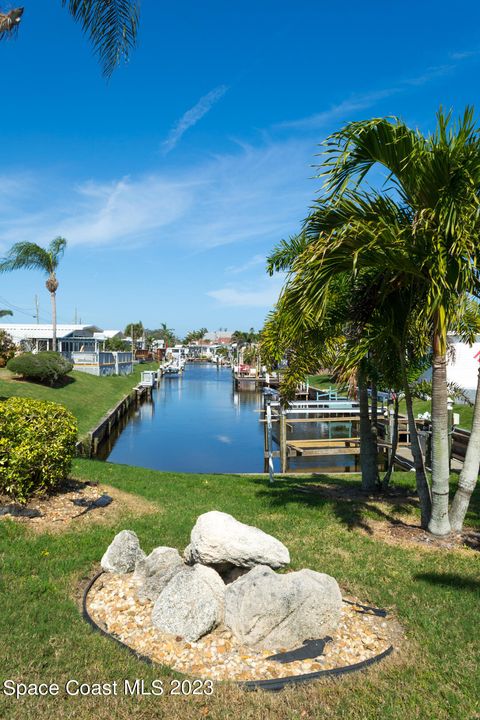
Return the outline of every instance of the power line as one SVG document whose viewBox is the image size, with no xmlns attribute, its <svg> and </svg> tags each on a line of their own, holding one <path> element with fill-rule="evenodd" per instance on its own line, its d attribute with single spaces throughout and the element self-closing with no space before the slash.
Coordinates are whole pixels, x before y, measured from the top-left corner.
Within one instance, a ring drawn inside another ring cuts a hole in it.
<svg viewBox="0 0 480 720">
<path fill-rule="evenodd" d="M 32 309 L 22 308 L 11 303 L 7 299 L 0 296 L 0 304 L 5 305 L 10 309 L 18 313 L 22 314 L 36 320 L 37 318 L 47 324 L 51 324 L 51 318 L 43 315 L 37 314 L 36 310 Z M 64 323 L 66 321 L 63 319 Z M 59 319 L 62 321 L 62 318 Z"/>
</svg>

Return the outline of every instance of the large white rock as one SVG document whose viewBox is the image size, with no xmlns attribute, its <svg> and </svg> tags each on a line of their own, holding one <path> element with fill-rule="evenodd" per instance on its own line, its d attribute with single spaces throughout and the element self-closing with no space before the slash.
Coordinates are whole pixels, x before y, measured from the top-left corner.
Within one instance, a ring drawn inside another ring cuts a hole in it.
<svg viewBox="0 0 480 720">
<path fill-rule="evenodd" d="M 239 641 L 253 648 L 275 650 L 281 648 L 291 649 L 300 646 L 305 640 L 318 639 L 334 632 L 338 625 L 341 615 L 342 599 L 339 587 L 335 579 L 331 576 L 306 569 L 286 574 L 277 574 L 269 566 L 257 566 L 244 576 L 226 587 L 225 600 L 225 625 L 229 628 Z"/>
<path fill-rule="evenodd" d="M 257 528 L 240 522 L 229 514 L 217 511 L 211 511 L 199 516 L 191 532 L 191 541 L 186 550 L 186 556 L 187 562 L 197 562 L 206 565 L 253 567 L 260 564 L 269 566 L 273 568 L 282 568 L 290 562 L 289 551 L 280 541 Z"/>
<path fill-rule="evenodd" d="M 177 635 L 189 641 L 196 641 L 223 621 L 225 586 L 221 578 L 216 571 L 211 568 L 200 565 L 186 568 L 175 574 L 157 598 L 152 611 L 152 622 L 154 626 L 165 632 Z"/>
<path fill-rule="evenodd" d="M 145 553 L 141 550 L 138 538 L 135 532 L 128 530 L 123 530 L 115 536 L 112 542 L 107 549 L 101 560 L 101 566 L 104 571 L 115 573 L 125 573 L 134 572 L 136 562 L 145 558 Z"/>
<path fill-rule="evenodd" d="M 138 584 L 138 594 L 140 598 L 146 598 L 155 601 L 161 592 L 175 574 L 185 567 L 183 560 L 175 548 L 167 547 L 157 547 L 145 558 L 136 562 L 134 577 Z"/>
</svg>

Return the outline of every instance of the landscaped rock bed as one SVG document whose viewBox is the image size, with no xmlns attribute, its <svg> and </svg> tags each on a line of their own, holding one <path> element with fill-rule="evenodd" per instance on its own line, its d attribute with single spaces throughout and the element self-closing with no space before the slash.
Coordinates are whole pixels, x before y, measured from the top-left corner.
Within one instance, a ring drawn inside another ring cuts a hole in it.
<svg viewBox="0 0 480 720">
<path fill-rule="evenodd" d="M 73 526 L 80 526 L 112 521 L 129 512 L 137 515 L 158 512 L 159 508 L 143 499 L 112 487 L 73 480 L 68 480 L 52 494 L 32 497 L 25 506 L 14 503 L 7 497 L 0 496 L 0 522 L 9 519 L 26 525 L 35 532 L 64 532 Z"/>
<path fill-rule="evenodd" d="M 359 603 L 355 598 L 342 598 L 337 582 L 331 576 L 306 569 L 296 572 L 277 573 L 290 562 L 288 549 L 276 539 L 223 513 L 211 512 L 198 517 L 183 559 L 175 548 L 158 547 L 146 558 L 134 532 L 123 531 L 117 535 L 102 558 L 103 572 L 91 586 L 85 600 L 85 608 L 91 620 L 102 629 L 141 655 L 185 674 L 217 680 L 258 681 L 332 670 L 368 661 L 388 651 L 403 636 L 395 618 Z"/>
</svg>

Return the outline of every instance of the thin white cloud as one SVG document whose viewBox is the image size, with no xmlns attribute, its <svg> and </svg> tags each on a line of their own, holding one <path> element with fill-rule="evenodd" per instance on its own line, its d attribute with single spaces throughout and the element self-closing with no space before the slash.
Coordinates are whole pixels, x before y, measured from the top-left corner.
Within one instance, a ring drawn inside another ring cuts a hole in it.
<svg viewBox="0 0 480 720">
<path fill-rule="evenodd" d="M 253 268 L 266 263 L 266 258 L 264 254 L 256 254 L 243 264 L 235 266 L 230 266 L 225 269 L 225 272 L 229 274 L 237 274 L 242 273 Z"/>
<path fill-rule="evenodd" d="M 442 77 L 452 72 L 456 68 L 455 64 L 451 63 L 428 68 L 423 74 L 402 80 L 396 85 L 376 91 L 370 91 L 363 94 L 356 94 L 345 100 L 319 113 L 295 120 L 282 122 L 276 125 L 277 128 L 285 128 L 301 130 L 312 130 L 331 125 L 335 120 L 348 121 L 351 114 L 374 106 L 381 100 L 406 92 L 409 88 L 426 85 L 437 78 Z"/>
<path fill-rule="evenodd" d="M 451 59 L 456 60 L 465 60 L 480 56 L 480 50 L 469 50 L 454 52 L 450 54 Z"/>
<path fill-rule="evenodd" d="M 409 86 L 423 86 L 440 77 L 443 77 L 455 70 L 455 64 L 445 64 L 429 68 L 423 74 L 407 79 L 403 81 L 404 89 Z"/>
<path fill-rule="evenodd" d="M 133 248 L 150 245 L 173 244 L 189 252 L 200 252 L 222 245 L 241 243 L 252 268 L 264 261 L 259 256 L 251 256 L 248 246 L 264 242 L 266 250 L 300 226 L 316 188 L 309 178 L 312 149 L 309 141 L 287 140 L 257 147 L 237 148 L 235 152 L 211 158 L 195 166 L 153 173 L 148 175 L 119 177 L 107 182 L 93 179 L 73 185 L 39 175 L 30 183 L 12 182 L 0 216 L 0 250 L 21 239 L 45 243 L 57 235 L 65 236 L 70 245 L 98 247 Z M 247 272 L 249 268 L 238 267 L 237 271 Z"/>
<path fill-rule="evenodd" d="M 223 306 L 232 307 L 255 307 L 268 309 L 274 306 L 277 301 L 284 282 L 283 274 L 272 278 L 266 277 L 261 277 L 255 285 L 250 284 L 246 285 L 228 286 L 207 292 L 207 295 L 215 300 Z"/>
<path fill-rule="evenodd" d="M 304 118 L 292 121 L 288 121 L 278 124 L 276 127 L 308 130 L 328 126 L 334 121 L 340 119 L 344 119 L 353 112 L 371 107 L 378 101 L 401 91 L 397 87 L 376 92 L 372 92 L 361 95 L 355 95 L 348 99 L 336 105 L 332 105 L 329 109 Z"/>
<path fill-rule="evenodd" d="M 224 96 L 228 89 L 227 85 L 220 85 L 212 90 L 201 98 L 197 103 L 184 114 L 171 130 L 167 138 L 162 145 L 163 154 L 166 154 L 172 151 L 178 143 L 186 131 L 192 127 Z"/>
</svg>

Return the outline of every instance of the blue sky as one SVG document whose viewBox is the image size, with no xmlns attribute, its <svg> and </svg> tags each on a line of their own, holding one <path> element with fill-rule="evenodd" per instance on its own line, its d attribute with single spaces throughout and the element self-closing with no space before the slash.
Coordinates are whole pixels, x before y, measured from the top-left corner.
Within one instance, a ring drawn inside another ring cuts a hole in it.
<svg viewBox="0 0 480 720">
<path fill-rule="evenodd" d="M 58 0 L 25 0 L 25 13 L 17 40 L 0 43 L 2 86 L 0 190 L 0 254 L 21 239 L 45 244 L 58 234 L 67 238 L 68 248 L 59 271 L 59 322 L 73 322 L 75 307 L 81 320 L 112 329 L 140 319 L 150 328 L 165 322 L 182 334 L 193 328 L 260 328 L 281 287 L 282 278 L 267 278 L 264 259 L 275 243 L 297 231 L 321 183 L 314 178 L 319 144 L 328 134 L 350 120 L 394 113 L 425 132 L 432 128 L 439 104 L 460 113 L 466 104 L 475 104 L 479 113 L 480 11 L 477 2 L 463 1 L 461 13 L 442 0 L 403 3 L 351 2 L 245 0 L 235 4 L 222 0 L 188 0 L 172 3 L 143 0 L 138 48 L 107 84 L 85 38 Z M 39 295 L 41 319 L 49 321 L 49 300 L 42 276 L 34 271 L 0 276 L 0 307 L 16 306 L 13 322 L 28 322 L 34 312 L 34 295 Z"/>
</svg>

